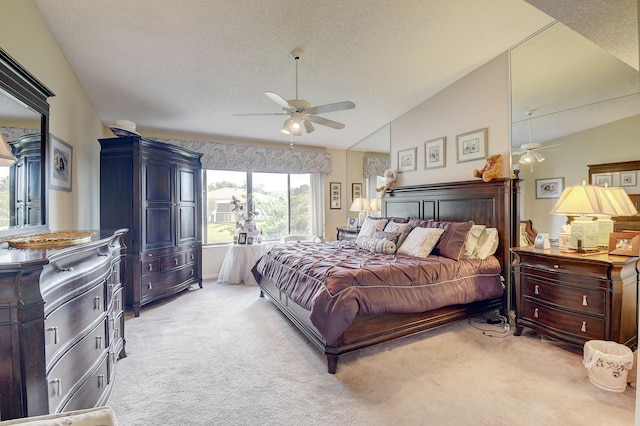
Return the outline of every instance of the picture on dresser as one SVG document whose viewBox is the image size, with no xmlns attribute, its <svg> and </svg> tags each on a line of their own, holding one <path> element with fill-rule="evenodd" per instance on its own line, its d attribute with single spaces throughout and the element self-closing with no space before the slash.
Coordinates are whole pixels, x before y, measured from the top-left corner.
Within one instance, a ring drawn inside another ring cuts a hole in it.
<svg viewBox="0 0 640 426">
<path fill-rule="evenodd" d="M 634 232 L 622 232 L 620 233 L 611 233 L 609 243 L 609 254 L 629 256 L 640 256 L 640 233 Z"/>
<path fill-rule="evenodd" d="M 348 228 L 354 229 L 357 228 L 358 224 L 358 218 L 353 217 L 349 217 L 348 219 L 348 223 L 347 224 Z"/>
<path fill-rule="evenodd" d="M 247 244 L 247 233 L 244 232 L 240 232 L 238 236 L 238 244 Z"/>
</svg>

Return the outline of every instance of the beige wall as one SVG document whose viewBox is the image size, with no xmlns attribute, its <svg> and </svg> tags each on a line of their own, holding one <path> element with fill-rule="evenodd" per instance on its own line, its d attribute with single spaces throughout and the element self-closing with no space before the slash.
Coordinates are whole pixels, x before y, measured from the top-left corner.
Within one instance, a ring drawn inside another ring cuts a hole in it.
<svg viewBox="0 0 640 426">
<path fill-rule="evenodd" d="M 488 127 L 488 154 L 503 154 L 503 176 L 508 176 L 510 152 L 510 103 L 508 54 L 504 53 L 446 88 L 391 123 L 391 168 L 397 168 L 397 154 L 399 150 L 417 147 L 417 171 L 398 173 L 398 186 L 476 179 L 472 175 L 473 169 L 481 169 L 486 164 L 484 160 L 456 163 L 456 135 Z M 424 142 L 444 136 L 447 138 L 446 143 L 446 167 L 424 171 Z"/>
<path fill-rule="evenodd" d="M 545 161 L 533 165 L 533 173 L 527 165 L 522 167 L 519 177 L 524 180 L 521 183 L 521 219 L 531 219 L 537 231 L 541 233 L 550 233 L 550 238 L 555 239 L 566 221 L 566 217 L 562 215 L 551 215 L 551 211 L 557 199 L 536 199 L 536 179 L 564 178 L 565 187 L 579 185 L 584 180 L 588 181 L 588 169 L 586 165 L 635 160 L 640 159 L 640 145 L 637 140 L 640 133 L 640 114 L 631 117 L 551 141 L 545 142 L 545 145 L 560 144 L 555 150 L 543 151 Z M 518 162 L 519 156 L 514 156 L 514 162 Z"/>
</svg>

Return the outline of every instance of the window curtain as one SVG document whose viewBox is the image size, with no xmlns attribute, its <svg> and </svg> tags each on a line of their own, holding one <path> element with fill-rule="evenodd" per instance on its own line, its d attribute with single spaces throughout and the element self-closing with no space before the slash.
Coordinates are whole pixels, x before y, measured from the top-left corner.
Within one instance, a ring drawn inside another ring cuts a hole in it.
<svg viewBox="0 0 640 426">
<path fill-rule="evenodd" d="M 332 159 L 330 153 L 284 148 L 265 147 L 236 144 L 229 144 L 214 142 L 188 141 L 175 139 L 154 138 L 158 141 L 182 147 L 202 154 L 202 164 L 205 169 L 253 172 L 292 173 L 322 173 L 328 175 L 332 173 Z"/>
<path fill-rule="evenodd" d="M 363 173 L 365 178 L 369 178 L 371 176 L 384 176 L 384 172 L 390 168 L 390 157 L 363 157 Z"/>
<path fill-rule="evenodd" d="M 325 219 L 324 221 L 325 191 L 325 177 L 323 173 L 311 173 L 311 233 L 314 235 L 324 239 L 324 227 Z"/>
</svg>

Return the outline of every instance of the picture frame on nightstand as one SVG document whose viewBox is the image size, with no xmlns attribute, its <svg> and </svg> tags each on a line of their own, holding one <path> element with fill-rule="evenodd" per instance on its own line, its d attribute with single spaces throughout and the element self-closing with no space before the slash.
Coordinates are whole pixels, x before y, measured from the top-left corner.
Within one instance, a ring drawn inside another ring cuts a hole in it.
<svg viewBox="0 0 640 426">
<path fill-rule="evenodd" d="M 628 256 L 640 256 L 640 233 L 634 232 L 614 232 L 610 234 L 609 243 L 609 254 Z"/>
</svg>

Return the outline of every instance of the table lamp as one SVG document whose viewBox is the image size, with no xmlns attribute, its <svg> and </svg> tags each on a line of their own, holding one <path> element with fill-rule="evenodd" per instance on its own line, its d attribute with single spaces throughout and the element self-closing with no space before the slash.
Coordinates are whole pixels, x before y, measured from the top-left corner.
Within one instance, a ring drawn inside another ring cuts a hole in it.
<svg viewBox="0 0 640 426">
<path fill-rule="evenodd" d="M 638 212 L 630 198 L 624 189 L 619 187 L 609 187 L 605 186 L 601 192 L 607 201 L 612 206 L 615 213 L 613 216 L 632 216 L 637 214 Z M 596 223 L 598 227 L 598 246 L 609 246 L 609 234 L 613 232 L 614 228 L 614 222 L 609 215 L 600 214 L 595 216 L 597 217 Z"/>
<path fill-rule="evenodd" d="M 373 212 L 380 212 L 381 210 L 381 198 L 374 198 L 370 200 L 369 201 L 370 207 L 370 211 Z"/>
<path fill-rule="evenodd" d="M 359 197 L 354 199 L 350 207 L 349 211 L 355 211 L 359 212 L 358 220 L 358 225 L 361 226 L 366 218 L 366 211 L 371 211 L 371 208 L 367 199 Z"/>
<path fill-rule="evenodd" d="M 562 193 L 551 212 L 553 214 L 563 214 L 574 217 L 570 223 L 571 231 L 571 247 L 581 251 L 584 249 L 595 249 L 598 245 L 598 226 L 593 217 L 588 217 L 595 215 L 615 215 L 615 210 L 606 195 L 602 194 L 603 188 L 598 186 L 584 184 L 580 186 L 567 187 Z"/>
</svg>

